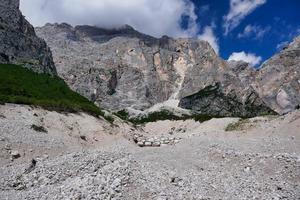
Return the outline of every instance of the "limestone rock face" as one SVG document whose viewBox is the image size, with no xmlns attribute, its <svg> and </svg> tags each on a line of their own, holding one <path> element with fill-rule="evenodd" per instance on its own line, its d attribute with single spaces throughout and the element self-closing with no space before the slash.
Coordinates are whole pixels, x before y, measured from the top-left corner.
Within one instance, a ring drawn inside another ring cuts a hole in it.
<svg viewBox="0 0 300 200">
<path fill-rule="evenodd" d="M 190 67 L 196 66 L 197 57 L 213 51 L 207 42 L 188 39 L 183 39 L 175 40 L 166 36 L 158 39 L 139 33 L 129 26 L 125 26 L 119 29 L 108 30 L 100 28 L 88 26 L 80 26 L 72 27 L 67 24 L 47 24 L 46 26 L 36 29 L 39 36 L 45 39 L 52 50 L 59 75 L 76 91 L 99 104 L 103 107 L 115 111 L 130 108 L 137 110 L 144 110 L 158 103 L 166 101 L 170 99 L 178 99 L 182 90 L 181 86 L 184 80 L 186 72 Z"/>
<path fill-rule="evenodd" d="M 44 40 L 41 39 L 36 36 L 34 29 L 25 19 L 19 9 L 19 0 L 0 0 L 0 63 L 8 63 L 19 64 L 23 66 L 31 69 L 37 72 L 53 74 L 56 74 L 56 69 L 52 59 L 52 55 L 50 50 L 47 46 Z"/>
<path fill-rule="evenodd" d="M 257 87 L 257 91 L 262 99 L 274 110 L 279 113 L 282 114 L 295 110 L 300 104 L 300 36 L 297 36 L 291 44 L 284 49 L 278 54 L 274 56 L 263 64 L 256 77 Z"/>
<path fill-rule="evenodd" d="M 249 64 L 241 62 L 230 62 L 228 63 L 214 58 L 213 60 L 218 61 L 211 65 L 203 65 L 205 66 L 210 66 L 206 68 L 193 68 L 193 72 L 186 76 L 187 77 L 187 86 L 183 85 L 183 87 L 190 88 L 195 88 L 192 94 L 188 94 L 188 96 L 182 96 L 179 106 L 184 108 L 193 110 L 200 114 L 219 117 L 222 116 L 228 116 L 251 117 L 264 114 L 272 114 L 274 113 L 259 97 L 254 88 L 253 80 L 255 77 L 255 71 Z M 189 91 L 187 89 L 183 91 Z"/>
<path fill-rule="evenodd" d="M 299 37 L 283 51 L 266 62 L 259 71 L 254 70 L 249 64 L 241 62 L 227 62 L 219 58 L 207 42 L 191 39 L 173 39 L 166 36 L 158 39 L 139 33 L 129 26 L 111 30 L 89 26 L 79 26 L 73 27 L 67 24 L 49 24 L 36 30 L 38 35 L 46 40 L 53 52 L 55 62 L 57 66 L 59 75 L 76 91 L 109 110 L 117 111 L 129 108 L 142 111 L 150 108 L 160 103 L 165 103 L 196 111 L 201 114 L 229 116 L 252 116 L 269 113 L 273 110 L 281 114 L 288 112 L 299 106 L 299 86 L 300 82 L 299 73 L 300 46 Z"/>
<path fill-rule="evenodd" d="M 109 30 L 90 26 L 79 26 L 73 27 L 67 24 L 49 24 L 36 29 L 38 35 L 46 40 L 52 51 L 59 75 L 69 84 L 71 88 L 107 109 L 114 111 L 128 109 L 141 111 L 150 109 L 160 104 L 191 109 L 202 114 L 230 116 L 251 116 L 271 111 L 261 100 L 251 85 L 252 81 L 248 76 L 252 76 L 255 72 L 250 66 L 244 63 L 229 63 L 222 61 L 207 42 L 194 39 L 173 39 L 166 36 L 159 39 L 139 33 L 129 26 L 125 26 L 118 29 Z M 212 92 L 207 96 L 201 95 L 208 89 Z"/>
</svg>

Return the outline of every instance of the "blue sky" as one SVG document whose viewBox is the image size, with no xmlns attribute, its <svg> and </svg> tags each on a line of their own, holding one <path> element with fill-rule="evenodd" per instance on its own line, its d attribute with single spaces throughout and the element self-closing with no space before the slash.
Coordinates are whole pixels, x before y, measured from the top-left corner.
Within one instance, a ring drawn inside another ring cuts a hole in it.
<svg viewBox="0 0 300 200">
<path fill-rule="evenodd" d="M 21 0 L 21 10 L 27 19 L 35 26 L 41 26 L 47 23 L 64 22 L 74 25 L 86 24 L 109 28 L 114 28 L 122 26 L 126 24 L 133 26 L 136 30 L 156 37 L 160 37 L 166 35 L 173 37 L 194 37 L 208 41 L 219 55 L 224 59 L 243 60 L 257 66 L 280 50 L 281 47 L 291 41 L 295 36 L 300 35 L 300 0 L 121 0 L 30 0 Z"/>
<path fill-rule="evenodd" d="M 200 30 L 207 26 L 213 26 L 214 34 L 217 39 L 220 50 L 219 52 L 220 56 L 226 59 L 234 52 L 239 52 L 252 53 L 257 56 L 261 56 L 261 62 L 269 58 L 280 50 L 280 46 L 292 40 L 295 36 L 300 35 L 300 0 L 269 0 L 258 6 L 251 12 L 243 18 L 237 26 L 226 35 L 224 33 L 224 17 L 229 13 L 230 9 L 229 0 L 192 0 L 195 6 L 195 13 L 198 15 L 197 24 L 199 24 Z"/>
</svg>

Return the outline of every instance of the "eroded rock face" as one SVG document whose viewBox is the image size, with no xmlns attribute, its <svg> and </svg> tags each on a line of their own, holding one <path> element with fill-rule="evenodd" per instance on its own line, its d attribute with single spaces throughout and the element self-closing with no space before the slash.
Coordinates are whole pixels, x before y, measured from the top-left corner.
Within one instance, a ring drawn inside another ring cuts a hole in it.
<svg viewBox="0 0 300 200">
<path fill-rule="evenodd" d="M 52 59 L 52 55 L 50 50 L 47 46 L 44 40 L 38 38 L 35 34 L 34 28 L 26 21 L 19 9 L 19 0 L 0 0 L 0 63 L 9 63 L 18 64 L 31 69 L 37 72 L 53 74 L 56 74 L 56 69 Z"/>
<path fill-rule="evenodd" d="M 171 98 L 179 98 L 181 91 L 181 87 L 188 69 L 196 65 L 198 58 L 204 56 L 208 52 L 214 52 L 207 42 L 189 39 L 181 39 L 175 40 L 168 37 L 164 37 L 157 39 L 140 33 L 128 26 L 119 29 L 109 30 L 88 26 L 82 26 L 72 27 L 67 24 L 48 24 L 41 28 L 37 28 L 38 35 L 45 39 L 52 50 L 59 75 L 76 91 L 90 99 L 98 103 L 105 108 L 115 111 L 130 107 L 137 110 L 143 110 L 148 108 L 157 103 L 165 101 Z"/>
<path fill-rule="evenodd" d="M 268 107 L 261 101 L 252 86 L 252 75 L 255 73 L 248 64 L 237 62 L 228 63 L 222 60 L 218 56 L 207 42 L 194 39 L 173 39 L 165 36 L 159 39 L 142 34 L 127 26 L 117 29 L 110 30 L 88 26 L 79 26 L 73 27 L 67 24 L 48 24 L 43 27 L 36 29 L 38 35 L 46 40 L 52 51 L 59 75 L 76 91 L 105 108 L 114 111 L 126 109 L 131 109 L 143 111 L 159 103 L 166 102 L 202 113 L 210 115 L 239 116 L 252 116 L 269 111 Z M 203 90 L 217 85 L 218 89 L 213 91 L 212 96 L 199 96 Z"/>
<path fill-rule="evenodd" d="M 267 107 L 265 103 L 260 99 L 255 91 L 251 89 L 243 92 L 240 92 L 237 90 L 228 91 L 228 93 L 222 88 L 221 83 L 215 83 L 217 84 L 208 86 L 201 90 L 197 93 L 181 99 L 179 106 L 196 111 L 200 114 L 219 117 L 233 116 L 236 117 L 252 117 L 260 115 L 269 114 L 275 114 L 271 109 Z"/>
<path fill-rule="evenodd" d="M 262 99 L 274 110 L 279 113 L 282 114 L 295 110 L 300 104 L 300 36 L 298 36 L 289 46 L 284 49 L 278 54 L 274 56 L 263 64 L 261 68 L 257 74 L 256 83 L 257 81 L 257 91 Z"/>
<path fill-rule="evenodd" d="M 255 71 L 249 64 L 242 62 L 228 62 L 221 61 L 208 68 L 194 68 L 191 76 L 185 76 L 189 79 L 188 83 L 192 85 L 196 83 L 195 90 L 196 92 L 188 95 L 181 98 L 179 106 L 183 108 L 190 109 L 196 111 L 200 114 L 219 117 L 231 116 L 250 117 L 266 114 L 272 114 L 274 113 L 259 97 L 257 92 L 255 91 L 254 86 Z M 195 76 L 195 80 L 189 78 Z M 186 88 L 190 88 L 189 84 Z"/>
</svg>

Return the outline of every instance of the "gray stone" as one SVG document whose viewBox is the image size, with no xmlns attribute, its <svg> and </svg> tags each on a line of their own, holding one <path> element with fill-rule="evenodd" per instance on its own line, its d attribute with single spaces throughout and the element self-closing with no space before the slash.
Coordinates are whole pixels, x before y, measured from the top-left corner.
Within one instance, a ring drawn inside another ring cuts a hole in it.
<svg viewBox="0 0 300 200">
<path fill-rule="evenodd" d="M 14 150 L 12 152 L 11 150 L 11 155 L 13 159 L 16 159 L 21 157 L 20 153 L 18 151 Z"/>
<path fill-rule="evenodd" d="M 244 172 L 246 172 L 246 173 L 250 172 L 251 168 L 248 166 L 244 168 Z"/>
<path fill-rule="evenodd" d="M 145 146 L 150 147 L 148 146 L 152 146 L 152 143 L 148 141 L 146 141 L 145 144 Z"/>
<path fill-rule="evenodd" d="M 145 146 L 144 145 L 144 143 L 142 142 L 138 142 L 137 145 L 141 147 Z"/>
<path fill-rule="evenodd" d="M 158 147 L 162 144 L 159 142 L 154 142 L 152 146 L 157 147 Z"/>
</svg>

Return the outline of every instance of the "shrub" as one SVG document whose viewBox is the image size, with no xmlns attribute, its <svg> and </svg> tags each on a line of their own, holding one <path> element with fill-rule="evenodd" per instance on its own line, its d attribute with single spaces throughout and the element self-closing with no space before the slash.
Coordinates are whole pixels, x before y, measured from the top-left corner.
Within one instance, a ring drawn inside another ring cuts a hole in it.
<svg viewBox="0 0 300 200">
<path fill-rule="evenodd" d="M 94 116 L 102 116 L 110 122 L 114 121 L 109 117 L 105 117 L 103 111 L 98 107 L 84 97 L 71 90 L 63 80 L 59 77 L 46 74 L 42 74 L 36 73 L 28 69 L 24 68 L 20 66 L 9 64 L 0 64 L 0 103 L 11 103 L 32 105 L 36 106 L 40 106 L 46 109 L 61 112 L 85 112 Z"/>
<path fill-rule="evenodd" d="M 34 131 L 46 133 L 48 132 L 43 126 L 39 126 L 32 124 L 31 127 L 31 129 L 36 130 Z"/>
<path fill-rule="evenodd" d="M 226 132 L 231 131 L 238 131 L 243 130 L 244 126 L 248 123 L 249 123 L 249 119 L 239 119 L 239 121 L 235 122 L 229 124 L 225 129 Z"/>
<path fill-rule="evenodd" d="M 150 113 L 147 115 L 141 117 L 131 118 L 130 119 L 129 113 L 125 110 L 121 110 L 114 114 L 124 120 L 132 122 L 134 124 L 142 124 L 151 122 L 155 122 L 161 120 L 184 120 L 193 119 L 196 121 L 203 122 L 211 119 L 215 117 L 216 118 L 218 118 L 218 116 L 211 116 L 199 114 L 187 115 L 182 115 L 180 116 L 176 115 L 170 111 L 166 110 L 163 110 Z"/>
<path fill-rule="evenodd" d="M 146 116 L 141 117 L 141 118 L 132 119 L 128 120 L 136 124 L 142 124 L 150 122 L 155 122 L 161 120 L 178 120 L 183 119 L 186 117 L 182 117 L 174 115 L 173 113 L 167 110 L 161 110 L 163 111 L 154 112 L 150 113 Z"/>
<path fill-rule="evenodd" d="M 111 123 L 113 123 L 114 122 L 114 118 L 110 115 L 104 115 L 104 119 Z"/>
<path fill-rule="evenodd" d="M 115 113 L 114 114 L 120 118 L 124 120 L 129 120 L 129 113 L 125 110 L 121 110 Z"/>
</svg>

